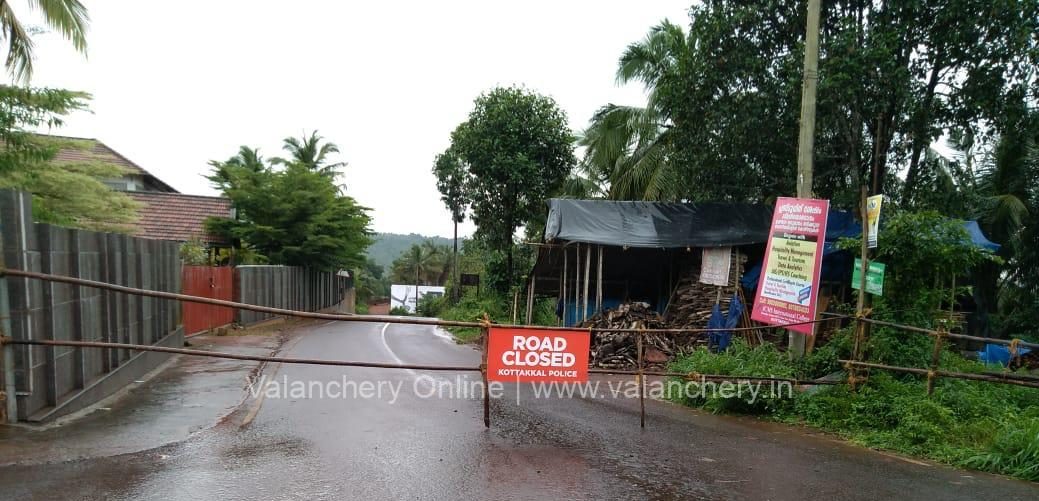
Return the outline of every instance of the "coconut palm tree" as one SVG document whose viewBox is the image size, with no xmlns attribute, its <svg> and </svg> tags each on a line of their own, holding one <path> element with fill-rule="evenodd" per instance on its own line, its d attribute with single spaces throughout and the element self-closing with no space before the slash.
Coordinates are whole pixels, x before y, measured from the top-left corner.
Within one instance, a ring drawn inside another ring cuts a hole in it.
<svg viewBox="0 0 1039 501">
<path fill-rule="evenodd" d="M 213 183 L 214 187 L 222 191 L 226 190 L 231 184 L 233 172 L 240 168 L 244 168 L 248 173 L 258 173 L 264 171 L 267 167 L 258 149 L 245 146 L 241 146 L 238 153 L 234 156 L 223 162 L 215 160 L 208 161 L 212 169 L 211 174 L 205 177 Z"/>
<path fill-rule="evenodd" d="M 650 30 L 645 39 L 627 46 L 619 61 L 617 76 L 618 83 L 642 82 L 648 93 L 647 107 L 621 106 L 610 104 L 599 109 L 593 117 L 589 126 L 581 135 L 577 145 L 585 147 L 585 156 L 579 167 L 580 175 L 571 184 L 575 189 L 597 186 L 604 187 L 608 198 L 617 199 L 669 200 L 678 197 L 676 177 L 670 154 L 670 119 L 660 100 L 659 89 L 677 73 L 678 60 L 689 50 L 687 35 L 680 26 L 665 21 Z"/>
<path fill-rule="evenodd" d="M 5 39 L 7 46 L 7 54 L 5 66 L 14 79 L 22 83 L 28 83 L 33 71 L 34 44 L 31 38 L 33 32 L 32 28 L 26 28 L 20 21 L 10 0 L 0 0 L 0 36 Z M 77 51 L 85 53 L 87 45 L 85 35 L 89 21 L 87 10 L 78 0 L 25 0 L 28 10 L 39 12 L 47 26 L 59 32 L 67 40 L 71 41 Z"/>
<path fill-rule="evenodd" d="M 299 138 L 290 137 L 283 139 L 283 149 L 291 155 L 288 159 L 277 157 L 272 159 L 272 163 L 285 165 L 296 164 L 305 166 L 311 170 L 332 178 L 339 174 L 341 169 L 347 165 L 345 162 L 327 163 L 329 155 L 341 152 L 335 143 L 327 141 L 315 130 L 309 136 L 305 134 Z"/>
</svg>

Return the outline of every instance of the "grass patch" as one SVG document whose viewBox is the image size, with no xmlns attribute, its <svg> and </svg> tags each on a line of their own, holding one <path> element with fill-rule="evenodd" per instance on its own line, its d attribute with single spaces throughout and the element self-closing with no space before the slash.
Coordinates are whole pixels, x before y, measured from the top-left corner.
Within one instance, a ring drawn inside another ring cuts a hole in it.
<svg viewBox="0 0 1039 501">
<path fill-rule="evenodd" d="M 853 393 L 845 384 L 795 393 L 793 398 L 768 394 L 764 386 L 758 400 L 676 396 L 679 403 L 719 413 L 752 414 L 779 421 L 809 425 L 837 434 L 863 446 L 894 451 L 973 469 L 1009 475 L 1030 481 L 1039 481 L 1039 389 L 945 378 L 937 380 L 935 394 L 928 398 L 924 378 L 873 370 L 867 383 Z M 702 349 L 681 357 L 670 366 L 673 370 L 698 373 L 816 378 L 838 369 L 837 358 L 846 354 L 847 333 L 842 333 L 829 344 L 803 360 L 793 361 L 770 345 L 751 348 L 737 340 L 727 353 L 713 354 Z M 909 365 L 926 366 L 925 346 L 907 342 L 902 353 L 897 353 L 891 339 L 881 333 L 870 342 L 883 358 Z M 942 354 L 942 368 L 964 372 L 981 372 L 988 368 L 948 351 Z"/>
<path fill-rule="evenodd" d="M 467 321 L 481 321 L 486 313 L 490 320 L 495 323 L 512 323 L 511 298 L 487 292 L 478 296 L 474 290 L 469 290 L 460 299 L 458 303 L 451 305 L 446 297 L 436 299 L 436 303 L 423 301 L 419 308 L 419 313 L 426 316 L 434 316 L 444 320 Z M 556 325 L 556 319 L 554 311 L 554 302 L 550 300 L 541 300 L 536 303 L 533 313 L 532 323 L 539 325 Z M 452 333 L 458 342 L 465 343 L 472 342 L 480 338 L 480 328 L 447 327 L 448 331 Z M 521 301 L 520 308 L 525 307 Z M 521 311 L 519 316 L 524 315 Z"/>
</svg>

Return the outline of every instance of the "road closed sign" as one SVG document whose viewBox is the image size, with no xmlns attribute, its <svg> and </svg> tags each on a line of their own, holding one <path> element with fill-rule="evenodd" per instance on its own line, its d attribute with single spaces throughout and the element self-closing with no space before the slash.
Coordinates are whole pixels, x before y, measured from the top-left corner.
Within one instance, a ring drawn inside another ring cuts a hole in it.
<svg viewBox="0 0 1039 501">
<path fill-rule="evenodd" d="M 490 327 L 489 332 L 487 374 L 489 380 L 504 382 L 583 382 L 588 380 L 589 333 L 578 331 L 521 329 Z"/>
</svg>

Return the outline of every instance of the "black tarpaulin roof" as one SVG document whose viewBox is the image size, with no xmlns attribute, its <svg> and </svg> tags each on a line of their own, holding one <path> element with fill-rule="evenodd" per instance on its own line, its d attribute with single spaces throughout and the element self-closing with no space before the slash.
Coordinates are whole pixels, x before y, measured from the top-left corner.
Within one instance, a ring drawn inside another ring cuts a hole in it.
<svg viewBox="0 0 1039 501">
<path fill-rule="evenodd" d="M 545 230 L 545 240 L 589 243 L 618 246 L 660 248 L 711 247 L 744 245 L 767 242 L 773 207 L 752 204 L 717 202 L 687 203 L 671 203 L 628 201 L 550 199 L 548 217 Z"/>
</svg>

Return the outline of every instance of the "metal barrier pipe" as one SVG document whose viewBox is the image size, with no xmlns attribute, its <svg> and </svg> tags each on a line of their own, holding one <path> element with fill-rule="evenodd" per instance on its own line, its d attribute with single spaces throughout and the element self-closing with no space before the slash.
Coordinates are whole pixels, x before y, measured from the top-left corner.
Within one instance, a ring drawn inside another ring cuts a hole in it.
<svg viewBox="0 0 1039 501">
<path fill-rule="evenodd" d="M 402 364 L 356 361 L 347 361 L 323 359 L 315 359 L 237 354 L 191 349 L 121 343 L 35 339 L 37 340 L 17 340 L 6 337 L 0 340 L 0 345 L 22 345 L 67 346 L 85 348 L 123 349 L 138 351 L 146 351 L 250 361 L 333 366 L 363 367 L 376 368 L 463 372 L 479 372 L 482 368 L 470 366 L 443 366 L 412 364 Z"/>
<path fill-rule="evenodd" d="M 326 320 L 424 325 L 454 327 L 479 328 L 485 326 L 483 322 L 456 321 L 425 318 L 370 315 L 319 313 L 269 307 L 169 292 L 141 289 L 74 277 L 6 268 L 0 270 L 0 276 L 7 275 L 109 290 L 130 294 L 228 307 L 277 315 Z M 780 328 L 825 322 L 838 317 L 830 317 L 823 319 L 818 319 L 785 324 L 729 328 L 667 328 L 643 329 L 647 333 L 672 334 L 688 334 L 718 332 L 736 332 Z M 580 332 L 589 332 L 589 327 L 562 327 L 529 325 L 493 324 L 494 326 L 530 330 L 558 330 Z M 630 332 L 632 329 L 618 328 L 590 328 L 596 332 Z"/>
<path fill-rule="evenodd" d="M 894 366 L 884 364 L 846 360 L 838 360 L 848 366 L 854 366 L 879 369 L 928 376 L 932 373 L 937 376 L 951 378 L 991 382 L 1039 388 L 1039 381 L 1015 378 L 1012 374 L 994 374 L 990 373 L 984 374 L 952 372 L 946 371 Z"/>
<path fill-rule="evenodd" d="M 930 335 L 939 335 L 939 330 L 905 325 L 884 321 L 867 318 L 862 318 L 861 321 L 877 325 Z M 1015 343 L 1013 339 L 1003 339 L 957 334 L 945 332 L 940 335 L 948 338 L 982 342 L 996 344 L 1010 345 Z M 1020 346 L 1039 349 L 1039 343 L 1028 342 L 1019 340 L 1016 344 Z"/>
</svg>

